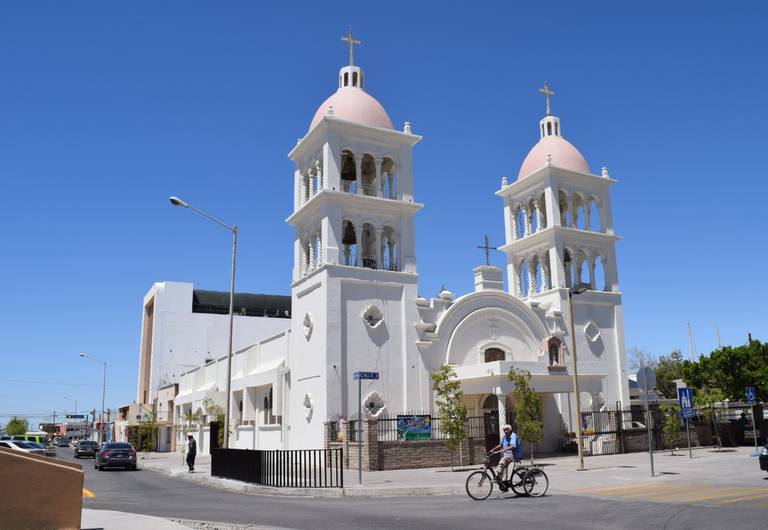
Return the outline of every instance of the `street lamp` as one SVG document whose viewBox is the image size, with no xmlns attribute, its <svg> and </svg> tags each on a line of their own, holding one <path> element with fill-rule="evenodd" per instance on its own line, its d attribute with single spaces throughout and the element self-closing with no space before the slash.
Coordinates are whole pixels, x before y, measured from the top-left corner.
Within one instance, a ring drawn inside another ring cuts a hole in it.
<svg viewBox="0 0 768 530">
<path fill-rule="evenodd" d="M 105 400 L 106 376 L 107 362 L 93 357 L 81 352 L 80 357 L 92 360 L 97 362 L 101 362 L 103 366 L 102 398 L 102 403 L 100 417 L 99 439 L 99 443 L 102 444 L 104 436 L 104 422 Z"/>
<path fill-rule="evenodd" d="M 573 296 L 582 294 L 591 289 L 591 285 L 586 283 L 579 283 L 573 288 L 568 288 L 569 310 L 570 330 L 572 350 L 572 361 L 573 365 L 572 374 L 572 379 L 573 389 L 575 396 L 576 420 L 576 433 L 578 457 L 578 466 L 577 470 L 584 471 L 581 425 L 580 406 L 580 394 L 578 382 L 577 359 L 574 322 L 573 319 Z"/>
<path fill-rule="evenodd" d="M 229 440 L 229 431 L 231 399 L 231 371 L 233 336 L 233 312 L 235 281 L 236 257 L 238 226 L 231 226 L 208 214 L 190 205 L 176 196 L 172 196 L 168 198 L 172 205 L 190 209 L 229 230 L 233 235 L 230 286 L 229 311 L 229 343 L 227 359 L 226 404 L 226 409 L 224 421 L 224 428 L 225 432 L 224 441 L 224 448 L 228 448 Z"/>
<path fill-rule="evenodd" d="M 78 409 L 78 400 L 76 399 L 65 396 L 63 396 L 63 399 L 74 401 L 75 405 L 74 414 L 77 415 Z"/>
</svg>

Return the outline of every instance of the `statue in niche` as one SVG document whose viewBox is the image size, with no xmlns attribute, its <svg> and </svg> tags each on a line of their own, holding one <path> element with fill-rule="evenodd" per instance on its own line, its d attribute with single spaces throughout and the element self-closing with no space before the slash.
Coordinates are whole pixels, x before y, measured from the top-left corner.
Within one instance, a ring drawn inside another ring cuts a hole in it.
<svg viewBox="0 0 768 530">
<path fill-rule="evenodd" d="M 561 359 L 562 343 L 560 339 L 556 337 L 550 337 L 547 342 L 547 348 L 549 356 L 549 365 L 554 367 L 561 366 Z"/>
</svg>

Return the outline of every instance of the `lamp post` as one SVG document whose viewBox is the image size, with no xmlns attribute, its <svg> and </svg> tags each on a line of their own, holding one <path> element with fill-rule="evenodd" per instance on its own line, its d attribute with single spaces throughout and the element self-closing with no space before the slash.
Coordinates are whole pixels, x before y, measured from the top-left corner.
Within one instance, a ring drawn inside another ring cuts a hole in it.
<svg viewBox="0 0 768 530">
<path fill-rule="evenodd" d="M 107 365 L 106 361 L 101 360 L 93 357 L 85 353 L 80 353 L 80 357 L 89 359 L 97 362 L 101 362 L 103 366 L 102 396 L 102 402 L 100 416 L 99 441 L 99 445 L 103 444 L 104 432 L 104 422 L 105 400 L 106 378 L 106 373 Z"/>
<path fill-rule="evenodd" d="M 226 400 L 226 405 L 224 423 L 224 448 L 228 448 L 229 442 L 229 431 L 231 399 L 231 370 L 233 339 L 233 312 L 235 281 L 236 257 L 238 226 L 231 226 L 210 215 L 205 212 L 194 207 L 175 196 L 173 196 L 168 199 L 172 205 L 190 209 L 210 220 L 229 230 L 233 235 L 230 286 L 229 309 L 229 330 L 227 363 Z"/>
<path fill-rule="evenodd" d="M 572 374 L 572 379 L 573 389 L 575 396 L 576 420 L 576 433 L 578 457 L 578 471 L 584 471 L 580 409 L 580 394 L 578 380 L 575 332 L 573 316 L 573 296 L 581 294 L 592 288 L 590 284 L 580 283 L 573 288 L 568 288 L 570 330 L 572 351 L 572 361 L 573 365 Z"/>
<path fill-rule="evenodd" d="M 78 409 L 78 400 L 76 399 L 65 396 L 63 396 L 63 399 L 74 401 L 75 405 L 74 414 L 77 415 Z"/>
</svg>

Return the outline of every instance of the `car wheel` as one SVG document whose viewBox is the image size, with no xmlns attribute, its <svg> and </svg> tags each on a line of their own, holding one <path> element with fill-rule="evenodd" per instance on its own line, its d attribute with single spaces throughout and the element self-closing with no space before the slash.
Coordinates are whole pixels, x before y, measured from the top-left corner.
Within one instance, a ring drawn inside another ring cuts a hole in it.
<svg viewBox="0 0 768 530">
<path fill-rule="evenodd" d="M 130 466 L 129 470 L 132 471 L 137 471 L 137 466 L 135 465 L 131 465 L 133 466 Z"/>
<path fill-rule="evenodd" d="M 76 459 L 80 459 L 79 458 L 78 454 L 74 454 L 74 458 Z"/>
<path fill-rule="evenodd" d="M 105 468 L 101 465 L 98 465 L 97 467 L 99 471 L 103 471 L 104 469 Z"/>
</svg>

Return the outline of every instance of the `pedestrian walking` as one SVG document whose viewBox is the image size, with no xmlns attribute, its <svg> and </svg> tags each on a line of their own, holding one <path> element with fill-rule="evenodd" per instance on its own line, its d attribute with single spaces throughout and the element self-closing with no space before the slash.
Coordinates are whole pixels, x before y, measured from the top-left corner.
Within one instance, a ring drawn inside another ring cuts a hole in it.
<svg viewBox="0 0 768 530">
<path fill-rule="evenodd" d="M 196 454 L 197 446 L 195 439 L 192 435 L 188 435 L 188 449 L 187 453 L 186 462 L 189 468 L 190 473 L 194 472 L 194 466 Z"/>
</svg>

